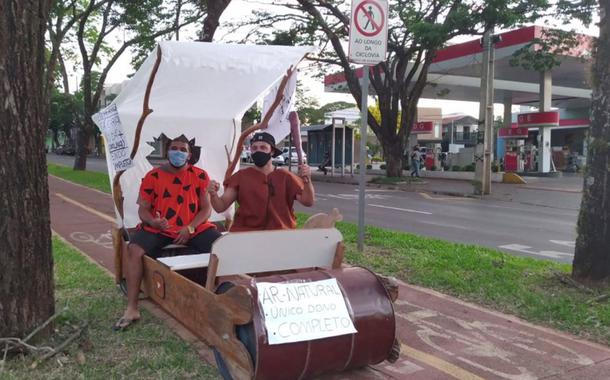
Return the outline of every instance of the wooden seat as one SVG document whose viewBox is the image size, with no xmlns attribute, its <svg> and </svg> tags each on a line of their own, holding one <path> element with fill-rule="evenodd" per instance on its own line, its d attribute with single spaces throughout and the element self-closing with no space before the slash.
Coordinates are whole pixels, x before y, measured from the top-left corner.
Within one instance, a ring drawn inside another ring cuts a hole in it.
<svg viewBox="0 0 610 380">
<path fill-rule="evenodd" d="M 210 253 L 201 253 L 203 254 L 187 255 L 176 256 L 168 257 L 161 257 L 156 259 L 164 264 L 174 271 L 189 269 L 199 268 L 203 268 L 208 267 L 210 258 Z"/>
<path fill-rule="evenodd" d="M 210 260 L 206 285 L 207 289 L 213 289 L 215 284 L 216 276 L 228 276 L 318 267 L 329 268 L 340 268 L 343 258 L 342 234 L 336 228 L 321 228 L 316 229 L 258 231 L 230 233 L 220 238 L 213 244 Z"/>
</svg>

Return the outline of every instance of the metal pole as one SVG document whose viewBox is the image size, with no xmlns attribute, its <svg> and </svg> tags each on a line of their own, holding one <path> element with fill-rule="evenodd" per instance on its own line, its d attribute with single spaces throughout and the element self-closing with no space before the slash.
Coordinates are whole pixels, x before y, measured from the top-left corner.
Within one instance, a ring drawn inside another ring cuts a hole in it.
<svg viewBox="0 0 610 380">
<path fill-rule="evenodd" d="M 335 134 L 335 128 L 334 119 L 332 119 L 332 132 L 331 159 L 331 176 L 334 176 L 335 170 L 335 139 L 336 141 Z"/>
<path fill-rule="evenodd" d="M 346 148 L 345 143 L 346 145 L 345 125 L 345 119 L 343 119 L 342 122 L 342 162 L 341 160 L 342 167 L 341 172 L 341 176 L 344 177 L 345 173 L 345 158 Z"/>
<path fill-rule="evenodd" d="M 351 138 L 351 156 L 350 173 L 353 178 L 354 174 L 355 160 L 355 154 L 354 156 L 355 150 L 355 145 L 354 147 L 355 139 L 355 135 L 354 130 L 352 127 Z"/>
<path fill-rule="evenodd" d="M 491 37 L 491 29 L 487 29 L 484 34 L 482 44 L 483 45 L 481 77 L 479 109 L 478 131 L 477 132 L 477 144 L 475 148 L 474 158 L 475 164 L 475 194 L 479 195 L 483 194 L 483 185 L 485 181 L 485 167 L 484 158 L 485 154 L 484 139 L 481 139 L 482 132 L 485 133 L 485 121 L 487 114 L 487 109 L 488 103 L 487 98 L 488 94 L 489 62 L 489 57 Z"/>
<path fill-rule="evenodd" d="M 369 67 L 365 65 L 363 69 L 361 105 L 361 116 L 360 139 L 360 144 L 359 197 L 358 220 L 359 231 L 358 236 L 358 250 L 362 252 L 364 247 L 364 232 L 365 227 L 364 222 L 365 200 L 365 180 L 366 164 L 365 160 L 366 152 L 366 144 L 368 120 L 368 98 L 369 76 Z"/>
<path fill-rule="evenodd" d="M 291 161 L 292 155 L 291 156 L 292 150 L 292 134 L 289 134 L 288 149 L 288 168 L 289 172 L 291 172 L 292 166 L 292 159 Z"/>
<path fill-rule="evenodd" d="M 488 44 L 489 53 L 488 54 L 488 67 L 487 74 L 488 78 L 487 83 L 487 93 L 486 100 L 487 102 L 485 120 L 484 159 L 484 173 L 482 187 L 482 194 L 491 194 L 491 165 L 493 158 L 493 136 L 494 110 L 494 68 L 495 52 L 493 38 L 494 28 L 492 27 Z"/>
</svg>

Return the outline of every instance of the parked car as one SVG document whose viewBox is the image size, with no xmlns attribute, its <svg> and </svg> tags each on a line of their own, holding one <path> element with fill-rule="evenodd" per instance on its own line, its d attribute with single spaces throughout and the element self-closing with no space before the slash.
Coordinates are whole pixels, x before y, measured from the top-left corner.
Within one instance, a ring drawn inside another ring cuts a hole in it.
<svg viewBox="0 0 610 380">
<path fill-rule="evenodd" d="M 69 144 L 64 144 L 59 146 L 55 149 L 55 153 L 59 155 L 74 155 L 75 153 L 75 147 Z"/>
<path fill-rule="evenodd" d="M 244 148 L 241 153 L 241 157 L 240 155 L 241 162 L 248 163 L 252 162 L 250 149 Z"/>
<path fill-rule="evenodd" d="M 271 159 L 274 166 L 281 166 L 285 164 L 285 161 L 283 155 L 278 155 L 280 156 L 274 157 Z"/>
<path fill-rule="evenodd" d="M 282 151 L 281 157 L 283 157 L 284 163 L 286 165 L 288 165 L 290 161 L 293 165 L 298 163 L 298 156 L 295 148 L 291 146 L 290 153 L 288 147 L 284 147 Z M 305 152 L 303 152 L 303 160 L 306 164 L 307 160 L 307 156 Z M 289 162 L 289 158 L 290 156 L 290 160 Z"/>
</svg>

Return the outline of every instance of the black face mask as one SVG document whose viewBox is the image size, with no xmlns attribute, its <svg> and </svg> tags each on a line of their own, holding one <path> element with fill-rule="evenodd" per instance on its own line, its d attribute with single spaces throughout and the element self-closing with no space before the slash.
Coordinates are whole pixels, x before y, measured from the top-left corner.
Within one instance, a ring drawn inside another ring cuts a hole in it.
<svg viewBox="0 0 610 380">
<path fill-rule="evenodd" d="M 257 167 L 262 167 L 266 165 L 267 163 L 271 158 L 271 154 L 259 151 L 257 151 L 251 155 L 252 159 L 254 163 Z"/>
</svg>

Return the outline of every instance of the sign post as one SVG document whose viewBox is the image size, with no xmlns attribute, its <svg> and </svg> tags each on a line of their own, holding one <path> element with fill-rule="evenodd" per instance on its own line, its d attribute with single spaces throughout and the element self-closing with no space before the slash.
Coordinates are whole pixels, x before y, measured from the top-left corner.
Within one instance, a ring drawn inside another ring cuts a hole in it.
<svg viewBox="0 0 610 380">
<path fill-rule="evenodd" d="M 358 249 L 362 252 L 364 245 L 364 219 L 365 197 L 366 149 L 366 145 L 368 121 L 368 99 L 369 77 L 369 67 L 385 60 L 387 48 L 387 26 L 388 4 L 387 0 L 352 0 L 349 39 L 349 61 L 356 63 L 363 64 L 361 87 L 361 100 L 360 105 L 361 111 L 359 179 L 359 198 L 358 221 L 359 230 L 358 239 Z"/>
</svg>

